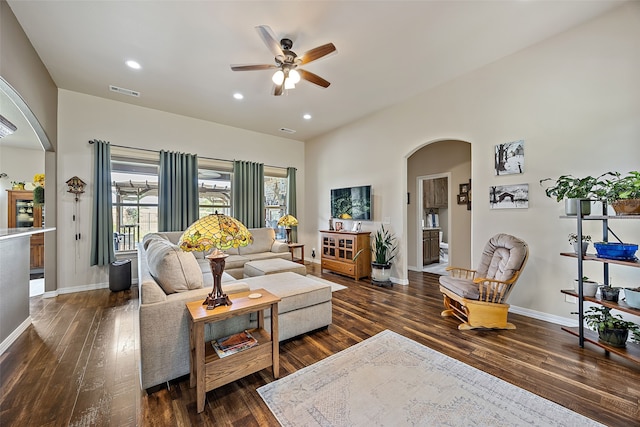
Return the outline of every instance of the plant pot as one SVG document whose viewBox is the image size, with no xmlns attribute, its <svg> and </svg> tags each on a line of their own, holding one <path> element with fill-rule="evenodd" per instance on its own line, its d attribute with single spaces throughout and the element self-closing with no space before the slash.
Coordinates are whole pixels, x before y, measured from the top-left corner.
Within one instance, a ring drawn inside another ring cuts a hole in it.
<svg viewBox="0 0 640 427">
<path fill-rule="evenodd" d="M 581 204 L 581 211 L 582 215 L 589 215 L 591 212 L 591 205 L 590 201 L 586 200 L 574 199 L 565 199 L 565 214 L 568 216 L 576 216 L 578 212 L 578 202 L 582 203 Z"/>
<path fill-rule="evenodd" d="M 625 347 L 628 338 L 629 330 L 627 329 L 605 329 L 598 331 L 599 340 L 608 344 L 614 347 Z"/>
<path fill-rule="evenodd" d="M 616 215 L 640 215 L 640 199 L 623 199 L 621 200 L 617 200 L 611 203 L 611 205 L 616 213 Z"/>
<path fill-rule="evenodd" d="M 597 282 L 591 281 L 583 281 L 583 296 L 586 296 L 593 297 L 596 295 L 599 285 Z M 579 294 L 578 279 L 574 280 L 574 291 Z"/>
<path fill-rule="evenodd" d="M 604 300 L 609 301 L 618 302 L 620 288 L 616 288 L 608 287 L 602 286 L 604 287 L 600 287 L 601 297 Z"/>
<path fill-rule="evenodd" d="M 389 283 L 390 281 L 391 267 L 391 263 L 385 264 L 371 263 L 372 269 L 372 282 L 381 283 Z"/>
<path fill-rule="evenodd" d="M 589 247 L 589 242 L 581 242 L 582 248 L 582 253 L 583 255 L 587 253 L 588 245 Z M 578 242 L 575 242 L 571 245 L 573 245 L 574 251 L 577 255 L 578 253 L 578 248 L 579 250 Z"/>
<path fill-rule="evenodd" d="M 631 307 L 640 309 L 640 288 L 633 289 L 625 288 L 624 290 L 626 303 Z"/>
<path fill-rule="evenodd" d="M 15 184 L 12 186 L 12 190 L 25 190 L 25 184 Z"/>
</svg>

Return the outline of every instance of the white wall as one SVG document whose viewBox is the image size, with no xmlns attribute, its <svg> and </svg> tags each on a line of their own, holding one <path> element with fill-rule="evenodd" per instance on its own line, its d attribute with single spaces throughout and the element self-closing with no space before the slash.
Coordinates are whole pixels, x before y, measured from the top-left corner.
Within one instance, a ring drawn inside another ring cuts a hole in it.
<svg viewBox="0 0 640 427">
<path fill-rule="evenodd" d="M 363 223 L 363 230 L 374 231 L 386 216 L 404 245 L 391 274 L 401 281 L 407 279 L 406 226 L 406 158 L 417 148 L 429 141 L 456 139 L 471 142 L 473 195 L 472 228 L 472 263 L 476 263 L 485 242 L 496 232 L 513 233 L 529 242 L 531 253 L 529 262 L 509 301 L 515 306 L 568 318 L 576 305 L 566 303 L 558 290 L 568 288 L 576 275 L 576 260 L 558 256 L 559 252 L 569 250 L 566 235 L 575 229 L 575 222 L 559 218 L 563 206 L 545 196 L 538 183 L 540 179 L 568 173 L 579 175 L 597 175 L 608 170 L 629 171 L 640 167 L 640 9 L 640 3 L 633 2 L 571 30 L 447 83 L 407 101 L 308 142 L 306 149 L 306 193 L 318 195 L 307 200 L 306 210 L 309 214 L 301 235 L 319 247 L 318 229 L 325 229 L 329 215 L 329 189 L 351 185 L 372 184 L 374 195 L 374 223 Z M 523 174 L 495 177 L 493 170 L 493 152 L 495 144 L 525 139 L 525 168 Z M 529 183 L 529 210 L 489 210 L 488 192 L 491 185 Z M 640 241 L 640 221 L 619 221 L 613 226 L 626 241 Z M 613 266 L 611 274 L 615 285 L 638 283 L 638 270 Z M 601 265 L 587 265 L 587 274 L 594 277 L 601 273 Z M 596 237 L 598 229 L 594 222 L 586 228 Z"/>
<path fill-rule="evenodd" d="M 7 177 L 0 179 L 0 228 L 6 228 L 8 223 L 8 205 L 8 195 L 6 190 L 11 190 L 11 181 L 23 181 L 26 183 L 32 183 L 34 175 L 40 173 L 44 173 L 45 167 L 45 154 L 44 150 L 34 150 L 5 146 L 0 145 L 0 172 L 6 173 Z M 32 189 L 32 185 L 27 185 L 25 189 Z"/>
<path fill-rule="evenodd" d="M 90 250 L 93 171 L 93 145 L 88 144 L 88 140 L 99 139 L 118 145 L 155 150 L 168 150 L 192 153 L 204 157 L 232 160 L 236 159 L 262 162 L 268 165 L 284 167 L 292 166 L 298 168 L 297 179 L 299 189 L 305 187 L 304 158 L 304 144 L 298 141 L 266 135 L 222 125 L 64 90 L 59 90 L 59 141 L 57 154 L 58 170 L 58 213 L 57 224 L 59 267 L 58 272 L 58 292 L 66 292 L 103 286 L 108 282 L 108 267 L 89 266 Z M 67 191 L 65 182 L 75 174 L 88 184 L 86 191 L 80 198 L 78 205 L 79 230 L 82 237 L 77 243 L 74 239 L 76 225 L 73 221 L 74 199 Z M 305 220 L 305 197 L 303 191 L 298 191 L 298 217 L 303 224 Z"/>
</svg>

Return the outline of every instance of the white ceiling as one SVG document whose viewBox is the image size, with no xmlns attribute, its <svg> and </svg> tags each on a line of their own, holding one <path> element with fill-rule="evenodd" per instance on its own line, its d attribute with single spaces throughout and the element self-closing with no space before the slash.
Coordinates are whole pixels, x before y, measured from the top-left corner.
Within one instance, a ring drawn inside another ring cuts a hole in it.
<svg viewBox="0 0 640 427">
<path fill-rule="evenodd" d="M 70 90 L 301 141 L 307 140 L 406 99 L 570 28 L 620 5 L 618 0 L 574 1 L 506 0 L 430 1 L 137 1 L 7 1 L 58 87 Z M 229 64 L 272 64 L 274 58 L 253 28 L 258 25 L 270 25 L 278 38 L 289 37 L 294 43 L 292 50 L 300 54 L 321 44 L 333 42 L 338 52 L 303 67 L 331 82 L 331 86 L 324 89 L 303 81 L 283 96 L 271 96 L 271 71 L 232 72 Z M 140 99 L 109 92 L 109 84 L 141 92 Z M 136 59 L 144 67 L 137 71 L 124 66 L 127 59 Z M 297 130 L 292 136 L 278 130 L 283 127 Z M 231 96 L 239 91 L 246 97 L 239 102 Z M 312 120 L 303 120 L 303 113 L 312 114 Z"/>
</svg>

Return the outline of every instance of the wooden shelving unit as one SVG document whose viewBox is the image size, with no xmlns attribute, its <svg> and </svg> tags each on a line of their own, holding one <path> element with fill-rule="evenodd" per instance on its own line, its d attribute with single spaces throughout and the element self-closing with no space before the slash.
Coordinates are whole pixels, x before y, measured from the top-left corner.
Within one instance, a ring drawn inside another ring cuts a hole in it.
<svg viewBox="0 0 640 427">
<path fill-rule="evenodd" d="M 640 316 L 640 310 L 629 306 L 624 301 L 616 302 L 603 300 L 595 297 L 583 296 L 583 262 L 597 262 L 603 264 L 603 276 L 605 285 L 609 285 L 609 265 L 612 264 L 635 268 L 640 268 L 640 260 L 620 260 L 601 258 L 595 255 L 583 253 L 581 247 L 579 253 L 560 253 L 561 256 L 576 258 L 578 266 L 578 292 L 571 290 L 562 290 L 561 292 L 578 298 L 578 304 L 579 326 L 575 328 L 567 327 L 561 329 L 578 337 L 580 346 L 584 347 L 585 341 L 602 348 L 607 352 L 613 353 L 640 364 L 640 345 L 629 343 L 623 348 L 615 347 L 600 341 L 597 333 L 584 328 L 584 305 L 585 301 L 638 316 Z M 597 215 L 582 216 L 579 207 L 577 216 L 561 216 L 565 218 L 576 220 L 577 224 L 577 230 L 578 242 L 582 241 L 582 221 L 601 221 L 603 230 L 602 241 L 609 241 L 609 220 L 640 220 L 640 216 L 619 216 Z M 606 203 L 602 203 L 602 210 L 604 214 L 607 210 Z"/>
</svg>

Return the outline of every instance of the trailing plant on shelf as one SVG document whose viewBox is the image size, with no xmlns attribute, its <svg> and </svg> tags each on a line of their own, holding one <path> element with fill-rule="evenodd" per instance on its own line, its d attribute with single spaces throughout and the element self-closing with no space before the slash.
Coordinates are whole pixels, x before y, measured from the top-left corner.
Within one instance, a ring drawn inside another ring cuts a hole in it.
<svg viewBox="0 0 640 427">
<path fill-rule="evenodd" d="M 583 178 L 578 178 L 571 175 L 560 175 L 552 185 L 545 188 L 545 193 L 547 197 L 554 198 L 559 202 L 565 199 L 586 199 L 596 196 L 595 190 L 605 183 L 599 179 L 604 175 L 597 177 L 587 176 Z M 554 181 L 554 178 L 548 178 L 540 180 L 541 187 L 546 181 Z"/>
<path fill-rule="evenodd" d="M 608 172 L 606 175 L 613 177 L 602 182 L 595 194 L 600 198 L 605 200 L 610 203 L 620 200 L 635 199 L 640 199 L 640 172 L 636 171 L 632 171 L 624 176 L 619 172 Z"/>
<path fill-rule="evenodd" d="M 611 308 L 603 306 L 594 306 L 589 308 L 584 314 L 584 319 L 587 325 L 597 331 L 600 340 L 616 347 L 624 347 L 630 332 L 632 332 L 635 338 L 640 331 L 640 327 L 633 322 L 624 320 L 620 314 L 611 314 Z"/>
</svg>

